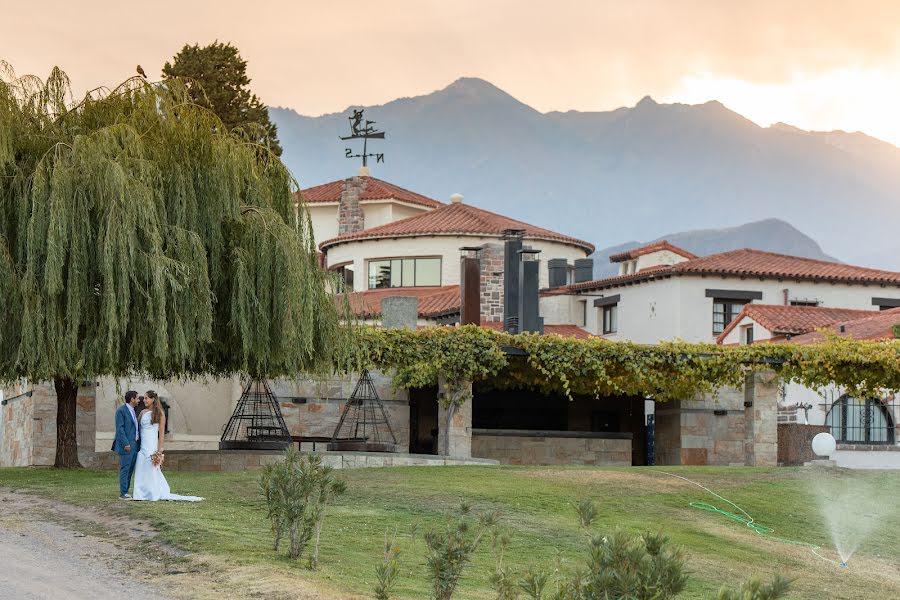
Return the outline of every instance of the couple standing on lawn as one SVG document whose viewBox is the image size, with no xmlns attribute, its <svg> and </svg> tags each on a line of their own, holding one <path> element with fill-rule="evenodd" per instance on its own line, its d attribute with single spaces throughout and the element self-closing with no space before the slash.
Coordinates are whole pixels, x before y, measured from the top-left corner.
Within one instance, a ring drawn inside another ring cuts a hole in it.
<svg viewBox="0 0 900 600">
<path fill-rule="evenodd" d="M 115 416 L 115 435 L 112 450 L 119 454 L 120 464 L 119 476 L 120 492 L 120 499 L 132 499 L 128 492 L 132 476 L 134 474 L 134 500 L 146 500 L 199 501 L 204 499 L 196 496 L 182 496 L 171 494 L 169 486 L 161 470 L 164 459 L 165 416 L 157 393 L 149 389 L 144 396 L 139 396 L 136 391 L 131 390 L 125 393 L 125 404 L 117 409 Z M 139 417 L 136 412 L 139 408 L 139 404 L 143 404 Z"/>
</svg>

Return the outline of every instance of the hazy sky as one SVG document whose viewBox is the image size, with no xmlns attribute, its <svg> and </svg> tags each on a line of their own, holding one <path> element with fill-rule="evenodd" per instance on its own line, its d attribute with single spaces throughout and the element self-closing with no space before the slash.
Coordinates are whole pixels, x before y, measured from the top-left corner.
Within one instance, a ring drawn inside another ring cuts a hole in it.
<svg viewBox="0 0 900 600">
<path fill-rule="evenodd" d="M 207 1 L 101 2 L 96 0 L 15 2 L 4 0 L 0 20 L 0 59 L 10 62 L 18 72 L 45 75 L 54 64 L 69 72 L 77 91 L 116 83 L 133 74 L 138 63 L 154 78 L 184 43 L 207 43 L 216 39 L 233 42 L 248 62 L 254 91 L 269 105 L 287 106 L 309 116 L 342 110 L 349 104 L 378 104 L 398 97 L 424 94 L 443 87 L 462 75 L 485 78 L 538 110 L 603 110 L 632 105 L 647 93 L 662 102 L 700 102 L 716 99 L 764 126 L 780 120 L 803 128 L 860 130 L 900 145 L 900 0 L 778 0 L 539 1 L 529 0 L 381 0 Z"/>
</svg>

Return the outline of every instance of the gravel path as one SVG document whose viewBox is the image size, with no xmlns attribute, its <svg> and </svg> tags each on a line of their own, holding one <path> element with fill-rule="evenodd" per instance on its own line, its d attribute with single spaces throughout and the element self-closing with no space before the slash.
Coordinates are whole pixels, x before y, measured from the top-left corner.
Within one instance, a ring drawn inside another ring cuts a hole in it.
<svg viewBox="0 0 900 600">
<path fill-rule="evenodd" d="M 0 514 L 0 553 L 4 564 L 0 572 L 0 598 L 32 599 L 59 598 L 108 600 L 164 600 L 171 597 L 151 583 L 135 580 L 120 563 L 129 559 L 128 555 L 109 542 L 74 532 L 54 523 L 41 520 L 39 514 L 28 515 L 18 511 L 11 513 L 4 510 Z"/>
</svg>

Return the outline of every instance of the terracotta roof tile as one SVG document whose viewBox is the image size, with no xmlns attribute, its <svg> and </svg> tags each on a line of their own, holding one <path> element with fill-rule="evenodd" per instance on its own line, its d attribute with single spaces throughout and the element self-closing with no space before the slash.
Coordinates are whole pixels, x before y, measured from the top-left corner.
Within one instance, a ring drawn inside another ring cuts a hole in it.
<svg viewBox="0 0 900 600">
<path fill-rule="evenodd" d="M 381 303 L 384 298 L 396 296 L 413 296 L 418 298 L 419 302 L 418 307 L 419 317 L 424 318 L 438 315 L 447 312 L 458 312 L 461 306 L 460 290 L 459 285 L 432 287 L 386 288 L 349 293 L 350 308 L 359 319 L 370 319 L 381 315 Z"/>
<path fill-rule="evenodd" d="M 742 310 L 717 338 L 717 342 L 721 343 L 728 335 L 745 317 L 749 317 L 773 333 L 779 335 L 795 335 L 807 333 L 836 322 L 877 314 L 877 311 L 822 307 L 776 305 L 758 304 L 751 303 L 745 305 Z"/>
<path fill-rule="evenodd" d="M 444 205 L 443 203 L 385 181 L 369 176 L 362 176 L 366 183 L 365 188 L 360 196 L 360 200 L 380 200 L 393 199 L 432 208 L 437 208 Z M 339 202 L 343 190 L 344 180 L 339 180 L 301 190 L 300 194 L 306 203 Z"/>
<path fill-rule="evenodd" d="M 529 224 L 459 202 L 444 205 L 434 210 L 387 224 L 340 236 L 320 243 L 320 249 L 324 250 L 328 247 L 349 241 L 364 239 L 401 237 L 412 237 L 426 235 L 480 235 L 499 238 L 507 228 L 525 230 L 525 239 L 551 240 L 566 243 L 580 247 L 589 253 L 596 249 L 590 243 Z"/>
<path fill-rule="evenodd" d="M 663 275 L 712 275 L 822 281 L 838 283 L 860 283 L 900 285 L 900 272 L 887 271 L 749 249 L 742 249 L 695 258 L 669 266 L 650 267 L 632 274 L 585 282 L 568 286 L 573 291 L 617 286 Z"/>
<path fill-rule="evenodd" d="M 655 252 L 662 251 L 669 251 L 688 259 L 697 258 L 697 255 L 671 244 L 664 240 L 619 253 L 610 255 L 609 262 L 620 262 L 632 259 Z"/>
<path fill-rule="evenodd" d="M 876 312 L 872 315 L 830 324 L 827 328 L 840 337 L 847 337 L 860 340 L 884 340 L 896 338 L 893 327 L 900 323 L 900 307 Z M 821 332 L 816 331 L 794 337 L 788 342 L 804 345 L 819 343 L 825 339 Z"/>
<path fill-rule="evenodd" d="M 579 339 L 586 339 L 595 337 L 587 331 L 573 324 L 558 324 L 556 325 L 544 325 L 544 335 L 559 335 L 563 337 L 571 337 Z M 497 331 L 502 331 L 502 323 L 498 322 L 482 322 L 480 326 Z"/>
</svg>

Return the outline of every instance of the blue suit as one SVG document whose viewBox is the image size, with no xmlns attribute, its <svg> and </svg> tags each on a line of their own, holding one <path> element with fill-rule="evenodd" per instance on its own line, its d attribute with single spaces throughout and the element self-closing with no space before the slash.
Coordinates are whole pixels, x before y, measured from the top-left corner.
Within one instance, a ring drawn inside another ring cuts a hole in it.
<svg viewBox="0 0 900 600">
<path fill-rule="evenodd" d="M 140 444 L 137 438 L 138 433 L 135 421 L 127 404 L 123 404 L 115 413 L 115 437 L 111 449 L 119 454 L 120 460 L 119 482 L 120 486 L 120 496 L 127 494 L 130 486 Z M 125 446 L 130 446 L 130 451 L 125 450 Z"/>
</svg>

